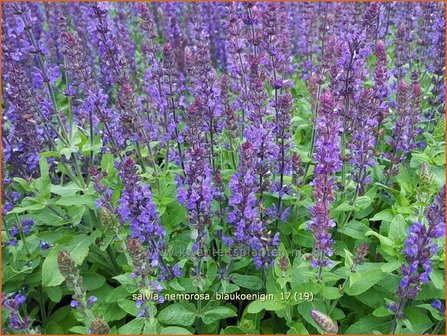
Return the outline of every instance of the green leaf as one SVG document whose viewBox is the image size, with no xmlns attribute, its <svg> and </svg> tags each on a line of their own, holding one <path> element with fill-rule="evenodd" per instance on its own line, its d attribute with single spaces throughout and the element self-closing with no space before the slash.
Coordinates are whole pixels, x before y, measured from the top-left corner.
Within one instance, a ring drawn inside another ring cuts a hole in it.
<svg viewBox="0 0 447 336">
<path fill-rule="evenodd" d="M 22 207 L 16 207 L 7 214 L 14 214 L 14 213 L 18 214 L 26 212 L 38 211 L 43 209 L 47 206 L 44 204 L 32 204 L 34 205 L 30 205 Z"/>
<path fill-rule="evenodd" d="M 364 317 L 352 324 L 345 332 L 345 334 L 373 334 L 376 330 L 382 333 L 389 332 L 390 324 L 390 320 L 386 318 L 382 318 L 371 316 L 364 316 Z"/>
<path fill-rule="evenodd" d="M 131 273 L 125 273 L 127 274 L 123 274 L 113 277 L 113 279 L 117 280 L 120 284 L 124 286 L 124 287 L 128 292 L 129 293 L 134 293 L 137 291 L 138 287 L 138 286 L 135 279 L 132 276 L 131 278 Z"/>
<path fill-rule="evenodd" d="M 381 267 L 381 271 L 384 273 L 390 273 L 394 271 L 399 268 L 402 264 L 402 262 L 400 261 L 391 261 L 386 263 Z"/>
<path fill-rule="evenodd" d="M 149 318 L 147 319 L 146 319 L 142 334 L 145 335 L 151 335 L 158 334 L 160 333 L 161 325 L 156 318 Z"/>
<path fill-rule="evenodd" d="M 60 287 L 59 287 L 53 286 L 55 287 L 46 287 L 45 290 L 49 298 L 52 302 L 56 303 L 60 302 L 60 301 L 62 297 L 62 291 Z"/>
<path fill-rule="evenodd" d="M 372 315 L 376 317 L 383 317 L 390 316 L 391 314 L 391 312 L 384 306 L 380 306 L 373 311 Z"/>
<path fill-rule="evenodd" d="M 74 145 L 70 147 L 65 147 L 60 150 L 60 153 L 66 157 L 66 159 L 70 159 L 71 155 L 78 152 L 78 147 Z"/>
<path fill-rule="evenodd" d="M 427 315 L 425 311 L 414 307 L 408 307 L 405 311 L 407 318 L 411 323 L 412 328 L 411 332 L 417 334 L 422 334 L 426 332 L 429 328 L 433 326 L 433 322 L 431 320 Z"/>
<path fill-rule="evenodd" d="M 61 198 L 58 201 L 54 202 L 58 205 L 65 206 L 74 206 L 85 205 L 92 209 L 96 209 L 96 196 L 92 195 L 74 195 L 72 196 L 65 196 Z"/>
<path fill-rule="evenodd" d="M 127 313 L 133 316 L 137 316 L 138 310 L 138 309 L 136 306 L 135 301 L 129 300 L 124 298 L 117 301 L 118 306 L 124 310 Z"/>
<path fill-rule="evenodd" d="M 110 152 L 106 152 L 106 153 L 102 155 L 101 164 L 101 170 L 108 173 L 110 176 L 110 174 L 114 168 L 114 160 L 113 156 Z"/>
<path fill-rule="evenodd" d="M 85 212 L 86 208 L 85 206 L 70 206 L 72 207 L 68 207 L 68 213 L 70 217 L 72 220 L 73 225 L 77 225 L 80 223 L 83 216 Z"/>
<path fill-rule="evenodd" d="M 56 286 L 60 285 L 64 280 L 64 278 L 60 272 L 59 272 L 57 260 L 57 256 L 60 250 L 59 246 L 52 247 L 53 248 L 45 259 L 42 265 L 42 285 L 47 287 Z"/>
<path fill-rule="evenodd" d="M 365 236 L 370 236 L 372 235 L 378 238 L 381 244 L 381 249 L 382 247 L 383 251 L 391 255 L 394 255 L 393 241 L 387 237 L 383 236 L 376 232 L 372 230 L 365 232 Z"/>
<path fill-rule="evenodd" d="M 388 236 L 391 240 L 401 239 L 401 238 L 406 236 L 407 233 L 406 224 L 404 217 L 400 214 L 398 214 L 398 215 L 394 217 L 390 225 Z"/>
<path fill-rule="evenodd" d="M 25 191 L 32 191 L 32 187 L 30 186 L 29 182 L 22 178 L 16 177 L 15 178 L 14 176 L 13 181 L 18 183 Z"/>
<path fill-rule="evenodd" d="M 231 280 L 237 285 L 243 288 L 245 288 L 255 290 L 260 290 L 262 287 L 262 280 L 259 278 L 255 276 L 238 274 L 239 273 L 236 273 L 231 275 Z"/>
<path fill-rule="evenodd" d="M 82 273 L 82 276 L 84 281 L 84 285 L 87 289 L 88 290 L 94 290 L 100 288 L 105 282 L 105 278 L 101 275 L 96 273 L 90 272 L 86 272 L 88 273 Z"/>
<path fill-rule="evenodd" d="M 159 313 L 157 317 L 160 322 L 164 324 L 170 325 L 174 325 L 189 326 L 193 324 L 197 313 L 193 304 L 188 302 L 183 302 L 181 303 L 175 303 L 168 306 L 161 311 Z"/>
<path fill-rule="evenodd" d="M 172 335 L 176 334 L 181 335 L 185 335 L 192 334 L 190 331 L 184 328 L 175 326 L 170 326 L 161 329 L 160 334 L 165 335 Z"/>
<path fill-rule="evenodd" d="M 360 275 L 360 279 L 352 284 L 350 283 L 345 289 L 346 294 L 351 296 L 355 296 L 360 294 L 366 291 L 372 287 L 385 277 L 386 274 L 382 272 L 380 268 L 381 268 L 382 264 L 376 263 L 367 263 L 358 266 L 355 274 Z"/>
<path fill-rule="evenodd" d="M 325 287 L 322 293 L 323 293 L 323 297 L 327 299 L 332 300 L 340 298 L 342 295 L 339 288 L 333 287 Z"/>
<path fill-rule="evenodd" d="M 88 328 L 83 326 L 76 326 L 69 329 L 69 331 L 73 333 L 80 334 L 84 334 L 82 335 L 88 334 Z"/>
<path fill-rule="evenodd" d="M 387 210 L 383 210 L 378 213 L 376 213 L 373 217 L 368 220 L 370 221 L 386 221 L 390 222 L 393 220 L 394 216 L 391 209 L 385 209 Z"/>
<path fill-rule="evenodd" d="M 354 207 L 356 211 L 360 211 L 365 209 L 371 205 L 373 199 L 371 197 L 364 195 L 365 196 L 361 196 L 357 197 Z"/>
<path fill-rule="evenodd" d="M 352 205 L 348 202 L 344 202 L 338 206 L 333 210 L 334 213 L 341 212 L 347 212 L 354 209 L 354 206 Z"/>
<path fill-rule="evenodd" d="M 305 335 L 309 334 L 303 323 L 299 322 L 293 322 L 292 326 L 290 328 L 287 332 L 288 335 Z"/>
<path fill-rule="evenodd" d="M 62 196 L 69 196 L 77 194 L 75 193 L 81 190 L 76 184 L 72 183 L 68 183 L 68 184 L 64 186 L 58 185 L 51 185 L 50 187 L 50 191 L 54 194 L 56 194 Z"/>
<path fill-rule="evenodd" d="M 58 269 L 57 258 L 58 253 L 62 250 L 66 250 L 71 256 L 77 265 L 81 265 L 88 254 L 89 249 L 90 245 L 95 241 L 95 236 L 79 235 L 73 238 L 68 244 L 63 246 L 59 245 L 54 246 L 53 248 L 45 259 L 42 265 L 42 285 L 47 287 L 56 286 L 60 285 L 64 280 L 64 278 Z"/>
<path fill-rule="evenodd" d="M 434 318 L 439 321 L 442 321 L 445 317 L 435 308 L 430 304 L 419 304 L 421 305 L 416 305 L 416 307 L 423 308 L 429 311 Z"/>
<path fill-rule="evenodd" d="M 101 150 L 103 144 L 102 141 L 101 137 L 98 136 L 94 138 L 93 145 L 90 144 L 90 142 L 88 142 L 82 146 L 82 151 L 84 155 L 86 155 L 91 151 L 95 153 L 99 153 Z"/>
<path fill-rule="evenodd" d="M 87 257 L 89 250 L 90 247 L 95 240 L 95 237 L 83 235 L 79 235 L 74 237 L 72 241 L 70 242 L 66 248 L 77 265 L 81 265 L 85 258 Z"/>
<path fill-rule="evenodd" d="M 39 164 L 41 176 L 44 177 L 49 175 L 49 170 L 48 161 L 46 157 L 41 157 L 39 160 Z"/>
<path fill-rule="evenodd" d="M 362 223 L 354 220 L 349 222 L 345 225 L 339 228 L 338 231 L 346 235 L 355 239 L 363 239 L 365 238 L 365 234 L 368 230 L 368 227 Z"/>
<path fill-rule="evenodd" d="M 352 254 L 349 250 L 345 249 L 344 248 L 345 256 L 345 264 L 344 262 L 345 268 L 346 270 L 350 270 L 353 264 L 353 260 L 352 259 L 353 255 Z"/>
<path fill-rule="evenodd" d="M 209 310 L 205 311 L 202 316 L 202 319 L 205 324 L 211 324 L 219 320 L 237 316 L 236 312 L 232 309 L 229 307 L 224 306 L 221 306 L 217 307 L 210 307 Z"/>
<path fill-rule="evenodd" d="M 145 321 L 145 318 L 136 318 L 118 329 L 118 334 L 130 334 L 134 335 L 141 334 L 142 332 Z"/>
<path fill-rule="evenodd" d="M 251 314 L 256 314 L 263 310 L 272 311 L 277 311 L 282 309 L 286 306 L 283 302 L 279 301 L 271 301 L 269 300 L 265 301 L 257 300 L 250 303 L 247 308 L 247 312 Z"/>
<path fill-rule="evenodd" d="M 445 274 L 439 270 L 435 269 L 434 269 L 430 275 L 431 276 L 429 276 L 432 282 L 436 289 L 443 289 L 445 285 Z"/>
<path fill-rule="evenodd" d="M 230 335 L 240 335 L 244 334 L 244 331 L 238 327 L 234 326 L 227 326 L 223 331 L 222 329 L 221 334 Z"/>
<path fill-rule="evenodd" d="M 28 274 L 31 269 L 27 269 L 15 270 L 12 266 L 8 265 L 7 265 L 3 267 L 2 277 L 2 281 L 3 285 L 4 285 L 9 282 L 21 281 L 25 279 L 25 275 L 27 272 Z"/>
</svg>

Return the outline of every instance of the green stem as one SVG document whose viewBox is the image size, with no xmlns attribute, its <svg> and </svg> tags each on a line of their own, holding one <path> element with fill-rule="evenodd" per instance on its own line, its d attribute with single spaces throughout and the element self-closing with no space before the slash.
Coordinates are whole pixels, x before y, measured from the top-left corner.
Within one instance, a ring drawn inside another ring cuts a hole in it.
<svg viewBox="0 0 447 336">
<path fill-rule="evenodd" d="M 26 251 L 26 253 L 29 259 L 31 257 L 31 253 L 24 233 L 21 225 L 20 220 L 17 214 L 14 214 L 15 220 L 16 218 L 17 225 L 19 229 L 19 232 L 21 239 Z"/>
<path fill-rule="evenodd" d="M 432 334 L 437 335 L 441 329 L 445 324 L 445 320 L 438 322 L 433 330 Z"/>
<path fill-rule="evenodd" d="M 43 289 L 44 288 L 40 287 L 40 296 L 39 300 L 40 312 L 42 320 L 42 324 L 45 324 L 46 320 L 47 320 L 47 316 L 45 306 L 45 301 Z"/>
</svg>

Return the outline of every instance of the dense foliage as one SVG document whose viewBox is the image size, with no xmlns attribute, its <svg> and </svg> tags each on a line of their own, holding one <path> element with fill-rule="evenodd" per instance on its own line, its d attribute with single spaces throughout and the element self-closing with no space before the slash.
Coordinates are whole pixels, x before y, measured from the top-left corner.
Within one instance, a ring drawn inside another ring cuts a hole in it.
<svg viewBox="0 0 447 336">
<path fill-rule="evenodd" d="M 3 333 L 84 334 L 198 334 L 445 333 L 445 4 L 441 2 L 407 3 L 171 3 L 30 3 L 2 3 L 2 132 L 2 262 Z"/>
</svg>

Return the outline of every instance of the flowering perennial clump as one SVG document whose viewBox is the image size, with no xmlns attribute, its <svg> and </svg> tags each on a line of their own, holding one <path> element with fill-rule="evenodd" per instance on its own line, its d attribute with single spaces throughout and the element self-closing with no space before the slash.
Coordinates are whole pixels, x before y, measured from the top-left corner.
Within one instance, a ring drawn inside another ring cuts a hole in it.
<svg viewBox="0 0 447 336">
<path fill-rule="evenodd" d="M 3 329 L 4 333 L 79 334 L 381 334 L 445 334 L 445 245 L 442 241 L 445 230 L 445 10 L 444 2 L 159 2 L 32 2 L 2 3 L 2 251 Z"/>
</svg>

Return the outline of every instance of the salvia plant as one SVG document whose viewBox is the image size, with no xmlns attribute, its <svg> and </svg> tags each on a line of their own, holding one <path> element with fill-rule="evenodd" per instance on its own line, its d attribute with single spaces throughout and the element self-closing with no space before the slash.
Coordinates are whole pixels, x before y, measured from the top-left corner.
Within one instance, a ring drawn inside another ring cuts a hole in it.
<svg viewBox="0 0 447 336">
<path fill-rule="evenodd" d="M 445 3 L 439 2 L 90 2 L 5 2 L 2 10 L 2 334 L 445 334 Z"/>
</svg>

